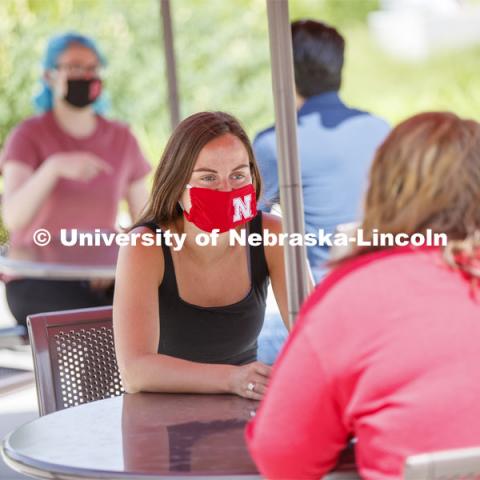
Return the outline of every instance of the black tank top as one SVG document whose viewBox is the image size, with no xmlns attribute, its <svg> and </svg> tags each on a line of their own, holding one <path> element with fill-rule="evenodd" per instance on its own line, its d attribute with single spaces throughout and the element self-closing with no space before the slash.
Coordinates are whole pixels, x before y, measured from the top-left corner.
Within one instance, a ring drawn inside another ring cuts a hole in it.
<svg viewBox="0 0 480 480">
<path fill-rule="evenodd" d="M 164 258 L 164 276 L 159 288 L 160 339 L 158 349 L 159 353 L 197 362 L 239 365 L 255 361 L 257 356 L 257 339 L 263 325 L 269 276 L 263 246 L 246 246 L 249 265 L 251 288 L 246 297 L 233 305 L 214 307 L 205 307 L 193 305 L 181 299 L 179 295 L 173 263 L 169 247 L 162 242 L 162 247 Z M 262 215 L 260 211 L 247 225 L 247 233 L 262 233 Z M 155 231 L 158 227 L 153 223 L 142 224 Z M 234 276 L 231 281 L 235 281 Z"/>
</svg>

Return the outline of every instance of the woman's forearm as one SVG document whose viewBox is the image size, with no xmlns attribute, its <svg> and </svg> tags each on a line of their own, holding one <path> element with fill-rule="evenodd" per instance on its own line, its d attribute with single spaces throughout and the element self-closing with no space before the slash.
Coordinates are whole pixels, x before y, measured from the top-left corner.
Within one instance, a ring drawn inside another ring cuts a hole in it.
<svg viewBox="0 0 480 480">
<path fill-rule="evenodd" d="M 182 393 L 232 393 L 232 388 L 230 381 L 232 372 L 236 367 L 232 365 L 197 363 L 161 354 L 148 354 L 127 360 L 121 369 L 123 386 L 128 393 L 135 393 L 140 391 Z"/>
<path fill-rule="evenodd" d="M 32 220 L 42 205 L 51 193 L 57 182 L 58 176 L 55 161 L 51 160 L 46 160 L 21 186 L 14 191 L 4 196 L 2 209 L 3 219 L 6 228 L 11 232 L 26 227 Z"/>
</svg>

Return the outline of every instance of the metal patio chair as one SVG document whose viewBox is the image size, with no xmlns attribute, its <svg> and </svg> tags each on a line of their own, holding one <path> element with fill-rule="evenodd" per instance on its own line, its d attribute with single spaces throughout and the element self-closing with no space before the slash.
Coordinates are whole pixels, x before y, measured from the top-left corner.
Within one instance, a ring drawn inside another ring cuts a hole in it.
<svg viewBox="0 0 480 480">
<path fill-rule="evenodd" d="M 411 456 L 406 459 L 404 471 L 404 480 L 480 480 L 480 447 L 471 448 L 448 450 L 415 455 Z"/>
<path fill-rule="evenodd" d="M 97 400 L 121 395 L 124 391 L 121 381 L 115 354 L 112 324 L 112 307 L 108 306 L 31 315 L 26 318 L 33 356 L 39 409 L 40 416 L 56 411 Z"/>
</svg>

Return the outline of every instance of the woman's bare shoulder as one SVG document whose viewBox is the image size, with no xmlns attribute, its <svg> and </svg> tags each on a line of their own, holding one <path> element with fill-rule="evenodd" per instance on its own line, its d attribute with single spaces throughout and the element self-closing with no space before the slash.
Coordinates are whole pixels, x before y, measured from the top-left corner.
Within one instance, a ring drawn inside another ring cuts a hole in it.
<svg viewBox="0 0 480 480">
<path fill-rule="evenodd" d="M 128 232 L 129 241 L 128 244 L 120 246 L 118 261 L 118 266 L 127 273 L 135 275 L 136 273 L 140 272 L 147 277 L 156 277 L 162 280 L 164 269 L 164 257 L 161 245 L 156 244 L 155 232 L 147 226 L 139 226 Z"/>
<path fill-rule="evenodd" d="M 277 215 L 272 214 L 263 212 L 262 215 L 262 227 L 263 229 L 267 229 L 271 232 L 276 233 L 281 233 L 282 231 L 282 223 L 281 219 L 282 218 Z"/>
</svg>

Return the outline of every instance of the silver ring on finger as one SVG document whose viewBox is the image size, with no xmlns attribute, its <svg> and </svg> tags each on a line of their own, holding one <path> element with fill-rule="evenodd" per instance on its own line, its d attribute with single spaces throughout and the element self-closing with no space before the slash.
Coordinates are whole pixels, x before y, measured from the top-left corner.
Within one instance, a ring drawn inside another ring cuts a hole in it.
<svg viewBox="0 0 480 480">
<path fill-rule="evenodd" d="M 254 392 L 255 387 L 255 383 L 251 382 L 247 384 L 247 390 L 251 392 Z"/>
</svg>

